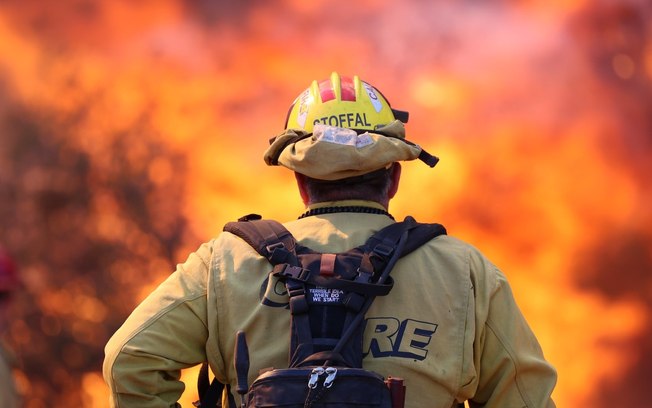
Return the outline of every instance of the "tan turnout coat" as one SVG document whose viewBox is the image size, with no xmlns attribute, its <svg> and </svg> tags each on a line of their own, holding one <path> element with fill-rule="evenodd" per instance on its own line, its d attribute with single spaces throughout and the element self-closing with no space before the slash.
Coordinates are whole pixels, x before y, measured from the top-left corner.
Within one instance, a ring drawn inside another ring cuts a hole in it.
<svg viewBox="0 0 652 408">
<path fill-rule="evenodd" d="M 389 295 L 377 298 L 366 316 L 364 367 L 384 375 L 404 378 L 407 388 L 406 408 L 436 407 L 450 408 L 458 401 L 471 400 L 471 405 L 489 408 L 555 407 L 550 397 L 556 381 L 556 372 L 544 358 L 541 348 L 516 304 L 505 276 L 475 248 L 451 236 L 440 236 L 400 260 L 392 272 L 395 284 Z M 236 330 L 245 330 L 250 351 L 249 384 L 263 367 L 287 367 L 290 315 L 284 307 L 287 301 L 283 286 L 269 280 L 270 264 L 241 239 L 229 233 L 223 233 L 199 248 L 164 282 L 140 304 L 107 344 L 103 375 L 110 387 L 112 405 L 118 407 L 173 407 L 185 388 L 179 380 L 180 370 L 207 360 L 219 379 L 234 386 L 233 351 Z M 336 213 L 309 217 L 284 224 L 300 243 L 317 251 L 329 253 L 341 252 L 362 244 L 372 233 L 393 222 L 388 216 L 374 214 Z M 354 205 L 379 206 L 369 202 L 324 203 L 324 205 Z"/>
</svg>

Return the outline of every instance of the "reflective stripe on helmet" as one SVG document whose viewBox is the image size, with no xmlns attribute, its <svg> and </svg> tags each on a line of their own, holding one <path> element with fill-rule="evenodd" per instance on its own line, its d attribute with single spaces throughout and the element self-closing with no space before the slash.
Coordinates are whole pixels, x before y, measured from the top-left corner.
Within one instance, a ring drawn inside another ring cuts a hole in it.
<svg viewBox="0 0 652 408">
<path fill-rule="evenodd" d="M 397 116 L 382 93 L 371 85 L 360 80 L 357 76 L 352 77 L 340 76 L 337 72 L 333 72 L 328 80 L 315 81 L 296 98 L 289 110 L 286 120 L 285 128 L 303 130 L 312 133 L 313 126 L 318 123 L 334 126 L 366 131 L 373 130 L 386 125 L 397 119 L 402 120 L 406 115 Z"/>
</svg>

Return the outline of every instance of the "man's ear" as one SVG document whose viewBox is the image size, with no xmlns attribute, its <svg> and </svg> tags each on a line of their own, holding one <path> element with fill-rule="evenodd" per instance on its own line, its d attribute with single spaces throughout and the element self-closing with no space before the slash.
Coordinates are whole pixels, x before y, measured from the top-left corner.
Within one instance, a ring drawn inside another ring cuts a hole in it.
<svg viewBox="0 0 652 408">
<path fill-rule="evenodd" d="M 398 190 L 401 172 L 401 166 L 399 162 L 395 162 L 392 166 L 391 175 L 391 181 L 388 193 L 388 197 L 389 199 L 393 198 L 396 194 Z"/>
<path fill-rule="evenodd" d="M 300 195 L 305 206 L 309 205 L 309 197 L 307 191 L 306 182 L 306 178 L 307 177 L 302 174 L 295 172 L 295 177 L 299 191 Z"/>
</svg>

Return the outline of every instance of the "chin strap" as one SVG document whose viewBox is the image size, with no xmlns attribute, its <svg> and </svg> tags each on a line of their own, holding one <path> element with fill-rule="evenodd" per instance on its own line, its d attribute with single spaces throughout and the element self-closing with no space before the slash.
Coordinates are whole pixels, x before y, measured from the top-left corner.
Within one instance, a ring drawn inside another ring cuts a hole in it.
<svg viewBox="0 0 652 408">
<path fill-rule="evenodd" d="M 386 137 L 394 138 L 400 140 L 405 143 L 412 146 L 418 146 L 421 150 L 419 154 L 418 159 L 420 160 L 432 168 L 439 162 L 439 158 L 435 156 L 430 154 L 426 151 L 420 146 L 404 138 L 389 134 L 381 132 L 376 131 L 377 133 L 382 135 Z"/>
<path fill-rule="evenodd" d="M 439 158 L 430 154 L 424 150 L 422 149 L 418 157 L 418 159 L 422 161 L 430 167 L 433 168 L 439 162 Z"/>
</svg>

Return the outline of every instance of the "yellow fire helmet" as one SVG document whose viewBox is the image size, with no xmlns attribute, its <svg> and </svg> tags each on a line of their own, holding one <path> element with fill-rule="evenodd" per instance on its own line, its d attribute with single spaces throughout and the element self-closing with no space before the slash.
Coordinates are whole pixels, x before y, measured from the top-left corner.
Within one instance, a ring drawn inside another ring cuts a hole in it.
<svg viewBox="0 0 652 408">
<path fill-rule="evenodd" d="M 312 132 L 315 124 L 322 124 L 335 127 L 352 129 L 373 131 L 398 119 L 406 124 L 409 116 L 408 112 L 394 110 L 380 91 L 369 84 L 360 80 L 358 76 L 350 77 L 340 76 L 337 72 L 333 72 L 328 80 L 315 81 L 295 99 L 291 106 L 287 116 L 285 128 L 301 130 Z"/>
<path fill-rule="evenodd" d="M 352 78 L 341 76 L 334 71 L 328 80 L 315 81 L 296 98 L 289 110 L 284 132 L 272 138 L 263 158 L 268 165 L 280 165 L 317 180 L 334 181 L 359 177 L 388 167 L 398 161 L 420 159 L 433 168 L 439 159 L 427 153 L 419 146 L 405 139 L 405 126 L 409 113 L 392 109 L 386 98 L 377 89 L 355 76 Z"/>
</svg>

